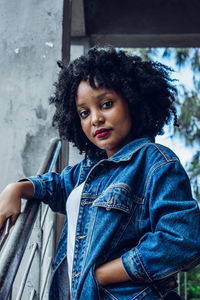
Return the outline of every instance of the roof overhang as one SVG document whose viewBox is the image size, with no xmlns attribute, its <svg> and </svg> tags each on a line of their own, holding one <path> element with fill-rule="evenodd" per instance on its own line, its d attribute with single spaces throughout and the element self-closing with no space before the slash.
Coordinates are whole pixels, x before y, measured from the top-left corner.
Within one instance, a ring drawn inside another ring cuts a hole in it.
<svg viewBox="0 0 200 300">
<path fill-rule="evenodd" d="M 72 0 L 72 20 L 71 37 L 73 42 L 78 43 L 87 40 L 90 46 L 98 45 L 102 46 L 110 44 L 114 46 L 123 47 L 200 47 L 200 19 L 199 15 L 200 9 L 200 0 L 150 0 L 128 0 L 124 1 L 114 0 Z"/>
</svg>

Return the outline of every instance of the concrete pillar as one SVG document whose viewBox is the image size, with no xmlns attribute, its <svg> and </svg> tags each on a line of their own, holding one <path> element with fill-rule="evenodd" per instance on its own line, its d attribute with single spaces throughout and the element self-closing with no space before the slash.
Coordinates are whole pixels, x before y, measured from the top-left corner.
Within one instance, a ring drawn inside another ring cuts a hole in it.
<svg viewBox="0 0 200 300">
<path fill-rule="evenodd" d="M 37 170 L 46 151 L 49 140 L 53 137 L 58 135 L 55 129 L 51 128 L 51 121 L 54 110 L 54 106 L 49 106 L 48 99 L 53 91 L 53 83 L 57 77 L 58 68 L 56 62 L 57 60 L 61 59 L 61 52 L 63 0 L 55 0 L 51 1 L 45 0 L 38 1 L 30 0 L 13 1 L 1 0 L 0 5 L 0 34 L 1 38 L 0 49 L 0 65 L 1 69 L 0 76 L 0 169 L 1 173 L 0 190 L 8 183 L 17 180 L 22 177 L 34 174 Z"/>
</svg>

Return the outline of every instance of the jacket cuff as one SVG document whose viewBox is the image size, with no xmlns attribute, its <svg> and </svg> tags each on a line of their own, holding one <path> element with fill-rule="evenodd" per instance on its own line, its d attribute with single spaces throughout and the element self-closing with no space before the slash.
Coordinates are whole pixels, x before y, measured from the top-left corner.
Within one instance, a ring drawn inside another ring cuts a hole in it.
<svg viewBox="0 0 200 300">
<path fill-rule="evenodd" d="M 31 198 L 28 199 L 30 199 L 34 198 L 37 199 L 41 199 L 45 196 L 46 190 L 45 184 L 43 182 L 39 177 L 35 176 L 30 176 L 32 177 L 28 177 L 20 180 L 18 182 L 28 181 L 32 182 L 34 188 L 34 192 Z"/>
<path fill-rule="evenodd" d="M 151 282 L 152 280 L 149 276 L 143 265 L 138 253 L 137 248 L 134 248 L 122 255 L 122 257 L 121 257 L 124 268 L 131 280 L 139 282 Z"/>
</svg>

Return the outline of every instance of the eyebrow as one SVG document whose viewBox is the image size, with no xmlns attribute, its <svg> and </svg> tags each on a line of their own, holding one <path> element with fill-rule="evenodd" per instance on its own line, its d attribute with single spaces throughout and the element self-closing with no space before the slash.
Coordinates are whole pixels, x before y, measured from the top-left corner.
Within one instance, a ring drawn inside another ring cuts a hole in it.
<svg viewBox="0 0 200 300">
<path fill-rule="evenodd" d="M 76 105 L 77 109 L 79 107 L 84 107 L 85 105 L 85 103 L 81 103 L 83 104 L 78 104 Z"/>
<path fill-rule="evenodd" d="M 105 92 L 101 94 L 96 97 L 98 99 L 99 99 L 105 96 L 111 92 Z"/>
<path fill-rule="evenodd" d="M 96 95 L 96 99 L 100 99 L 107 95 L 108 94 L 110 94 L 110 92 L 105 92 L 101 94 L 97 96 Z M 85 103 L 80 103 L 82 104 L 78 104 L 76 105 L 77 109 L 79 107 L 84 107 L 85 105 Z"/>
</svg>

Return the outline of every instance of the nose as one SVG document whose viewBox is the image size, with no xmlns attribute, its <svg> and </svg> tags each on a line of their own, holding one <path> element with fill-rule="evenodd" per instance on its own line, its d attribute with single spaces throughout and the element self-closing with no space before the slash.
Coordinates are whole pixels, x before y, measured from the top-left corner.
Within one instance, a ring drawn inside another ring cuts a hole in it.
<svg viewBox="0 0 200 300">
<path fill-rule="evenodd" d="M 98 110 L 95 110 L 91 112 L 91 122 L 92 126 L 99 126 L 99 125 L 104 123 L 105 119 L 102 112 Z"/>
</svg>

